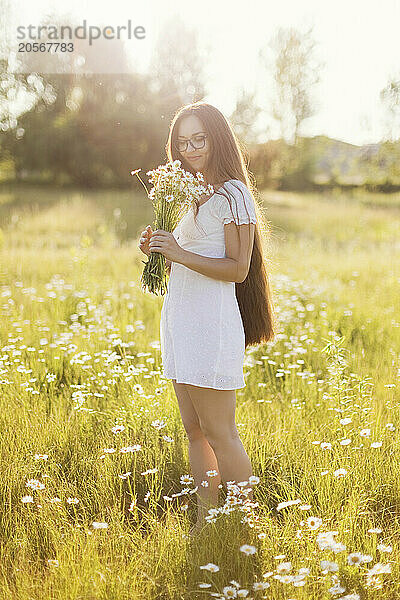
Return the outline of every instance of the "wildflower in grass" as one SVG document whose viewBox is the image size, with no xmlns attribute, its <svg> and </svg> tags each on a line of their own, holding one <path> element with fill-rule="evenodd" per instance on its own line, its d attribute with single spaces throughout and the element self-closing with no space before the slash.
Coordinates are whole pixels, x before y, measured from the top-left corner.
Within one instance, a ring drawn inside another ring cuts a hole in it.
<svg viewBox="0 0 400 600">
<path fill-rule="evenodd" d="M 292 575 L 281 575 L 277 574 L 273 577 L 275 578 L 281 582 L 281 583 L 288 584 L 293 582 L 294 578 Z"/>
<path fill-rule="evenodd" d="M 300 587 L 304 586 L 306 582 L 305 577 L 306 577 L 305 574 L 299 574 L 301 573 L 294 575 L 292 581 L 294 587 Z"/>
<path fill-rule="evenodd" d="M 122 453 L 126 453 L 139 451 L 140 450 L 142 446 L 140 444 L 136 444 L 136 445 L 126 447 L 122 447 L 119 452 Z"/>
<path fill-rule="evenodd" d="M 240 487 L 244 487 L 248 485 L 249 484 L 248 480 L 246 480 L 244 481 L 238 482 L 237 486 L 238 485 Z"/>
<path fill-rule="evenodd" d="M 224 514 L 225 510 L 224 512 L 223 506 L 221 509 L 210 509 L 208 510 L 208 514 L 204 517 L 206 522 L 211 523 L 215 523 L 217 519 L 218 514 Z"/>
<path fill-rule="evenodd" d="M 383 581 L 377 576 L 368 576 L 367 574 L 366 579 L 365 586 L 372 589 L 381 589 L 383 586 Z"/>
<path fill-rule="evenodd" d="M 77 504 L 79 503 L 79 499 L 77 498 L 68 497 L 66 500 L 67 503 L 72 504 Z"/>
<path fill-rule="evenodd" d="M 360 436 L 365 437 L 369 437 L 371 433 L 371 429 L 367 428 L 363 429 L 359 432 L 359 434 Z"/>
<path fill-rule="evenodd" d="M 334 473 L 333 473 L 335 477 L 343 477 L 347 474 L 347 470 L 343 468 L 342 468 L 335 470 Z"/>
<path fill-rule="evenodd" d="M 270 587 L 270 584 L 267 582 L 254 582 L 252 587 L 253 591 L 262 591 Z M 272 575 L 272 572 L 271 573 Z"/>
<path fill-rule="evenodd" d="M 340 443 L 342 445 L 349 445 L 351 443 L 351 439 L 346 438 L 346 439 L 341 440 Z"/>
<path fill-rule="evenodd" d="M 223 594 L 225 598 L 236 598 L 237 596 L 237 591 L 235 587 L 231 586 L 225 586 L 222 591 Z"/>
<path fill-rule="evenodd" d="M 184 487 L 186 488 L 182 488 L 182 490 L 176 494 L 171 495 L 174 497 L 176 496 L 177 497 L 183 495 L 189 494 L 191 493 L 193 489 L 188 487 Z"/>
<path fill-rule="evenodd" d="M 260 478 L 258 476 L 252 475 L 251 474 L 248 481 L 250 485 L 255 485 L 259 483 L 260 482 Z"/>
<path fill-rule="evenodd" d="M 276 510 L 278 511 L 289 506 L 294 505 L 301 503 L 301 500 L 299 499 L 295 499 L 297 500 L 291 500 L 283 502 L 281 502 L 277 505 Z"/>
<path fill-rule="evenodd" d="M 262 532 L 260 533 L 259 533 L 257 537 L 260 539 L 266 539 L 267 535 L 267 534 Z"/>
<path fill-rule="evenodd" d="M 346 588 L 342 586 L 342 585 L 338 582 L 336 583 L 328 589 L 328 592 L 333 595 L 337 595 L 337 594 L 345 592 Z"/>
<path fill-rule="evenodd" d="M 380 574 L 391 573 L 391 565 L 389 564 L 376 563 L 374 566 L 367 571 L 367 575 L 375 575 Z"/>
<path fill-rule="evenodd" d="M 228 494 L 225 501 L 225 505 L 226 507 L 230 506 L 231 507 L 239 505 L 241 502 L 239 498 L 234 494 Z"/>
<path fill-rule="evenodd" d="M 48 456 L 47 454 L 35 454 L 34 456 L 35 460 L 46 460 L 47 462 Z"/>
<path fill-rule="evenodd" d="M 376 442 L 372 442 L 371 444 L 371 448 L 378 448 L 382 446 L 382 441 L 378 441 Z"/>
<path fill-rule="evenodd" d="M 58 567 L 59 565 L 59 561 L 56 559 L 48 559 L 47 562 L 49 565 L 50 566 L 54 566 Z"/>
<path fill-rule="evenodd" d="M 257 552 L 257 548 L 254 546 L 245 544 L 241 546 L 240 546 L 239 550 L 244 553 L 244 554 L 249 555 L 253 554 Z"/>
<path fill-rule="evenodd" d="M 320 448 L 323 450 L 327 449 L 331 449 L 332 448 L 332 444 L 329 442 L 323 442 L 320 444 Z"/>
<path fill-rule="evenodd" d="M 24 503 L 33 503 L 34 501 L 33 497 L 29 495 L 28 495 L 21 497 L 21 501 Z"/>
<path fill-rule="evenodd" d="M 356 553 L 352 553 L 347 556 L 347 563 L 350 565 L 358 565 L 362 564 L 362 554 L 358 552 L 354 552 Z"/>
<path fill-rule="evenodd" d="M 214 470 L 208 470 L 210 471 L 206 471 L 206 475 L 209 477 L 216 477 L 218 475 L 218 471 Z"/>
<path fill-rule="evenodd" d="M 384 565 L 378 562 L 376 565 L 367 571 L 366 576 L 366 584 L 365 582 L 366 587 L 374 589 L 381 589 L 383 586 L 383 581 L 377 576 L 387 573 L 391 573 L 391 568 L 390 564 Z"/>
<path fill-rule="evenodd" d="M 39 481 L 34 479 L 31 479 L 26 482 L 26 487 L 29 487 L 34 490 L 40 490 L 45 488 L 45 485 Z"/>
<path fill-rule="evenodd" d="M 129 506 L 128 510 L 133 513 L 136 509 L 137 511 L 137 500 L 135 497 L 131 502 L 130 506 Z"/>
<path fill-rule="evenodd" d="M 320 560 L 320 564 L 322 571 L 329 572 L 336 572 L 340 569 L 337 563 L 333 561 L 324 560 Z"/>
<path fill-rule="evenodd" d="M 310 516 L 306 521 L 307 524 L 310 529 L 313 530 L 318 529 L 322 524 L 322 519 L 318 517 L 316 517 Z"/>
<path fill-rule="evenodd" d="M 371 562 L 373 559 L 372 555 L 364 554 L 362 556 L 362 562 L 365 563 Z"/>
<path fill-rule="evenodd" d="M 385 552 L 390 553 L 392 552 L 392 546 L 390 545 L 385 545 L 382 543 L 381 543 L 377 545 L 377 549 L 381 552 Z"/>
<path fill-rule="evenodd" d="M 194 478 L 188 474 L 187 474 L 180 476 L 180 482 L 182 485 L 186 485 L 192 483 L 194 480 Z"/>
<path fill-rule="evenodd" d="M 151 424 L 154 428 L 159 430 L 166 426 L 167 424 L 165 420 L 166 419 L 158 419 L 153 421 L 152 420 Z"/>
<path fill-rule="evenodd" d="M 199 567 L 200 569 L 207 570 L 214 573 L 214 572 L 218 572 L 220 570 L 219 566 L 216 565 L 212 563 L 208 563 L 207 565 L 203 565 Z"/>
<path fill-rule="evenodd" d="M 292 563 L 289 561 L 285 562 L 284 562 L 277 565 L 276 569 L 277 573 L 281 573 L 279 574 L 285 573 L 285 574 L 290 572 L 292 568 Z"/>
<path fill-rule="evenodd" d="M 122 425 L 117 425 L 112 428 L 111 430 L 113 433 L 117 433 L 121 432 L 125 430 L 125 426 L 121 424 Z"/>
<path fill-rule="evenodd" d="M 336 531 L 332 531 L 330 532 L 320 532 L 317 536 L 316 541 L 318 545 L 321 550 L 330 549 L 336 552 L 343 550 L 345 550 L 345 546 L 337 542 L 336 541 L 333 536 L 337 535 L 339 533 Z"/>
<path fill-rule="evenodd" d="M 104 522 L 93 522 L 92 525 L 93 528 L 96 529 L 107 529 L 108 527 L 108 523 Z"/>
</svg>

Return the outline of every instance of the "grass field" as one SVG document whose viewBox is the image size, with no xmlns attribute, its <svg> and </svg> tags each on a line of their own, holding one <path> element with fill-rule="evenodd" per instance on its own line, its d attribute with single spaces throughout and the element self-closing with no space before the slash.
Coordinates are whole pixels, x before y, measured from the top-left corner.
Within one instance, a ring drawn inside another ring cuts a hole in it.
<svg viewBox="0 0 400 600">
<path fill-rule="evenodd" d="M 162 298 L 144 294 L 139 287 L 143 256 L 137 248 L 139 230 L 152 220 L 149 208 L 138 201 L 136 210 L 131 207 L 129 194 L 61 192 L 28 189 L 0 191 L 3 225 L 0 234 L 1 351 L 0 598 L 16 600 L 90 600 L 183 599 L 208 597 L 288 600 L 400 598 L 400 484 L 399 385 L 400 369 L 400 198 L 322 196 L 267 192 L 261 195 L 273 230 L 268 251 L 279 332 L 273 343 L 247 349 L 245 364 L 246 388 L 237 391 L 237 426 L 253 466 L 255 507 L 247 507 L 242 496 L 221 488 L 219 508 L 194 543 L 185 537 L 195 517 L 195 493 L 188 460 L 187 442 L 172 384 L 162 377 L 159 332 Z"/>
</svg>

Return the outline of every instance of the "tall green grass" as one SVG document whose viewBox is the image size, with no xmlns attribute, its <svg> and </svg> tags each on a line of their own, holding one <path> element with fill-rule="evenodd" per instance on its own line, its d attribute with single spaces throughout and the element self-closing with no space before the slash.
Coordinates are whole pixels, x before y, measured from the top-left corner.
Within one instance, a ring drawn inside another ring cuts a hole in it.
<svg viewBox="0 0 400 600">
<path fill-rule="evenodd" d="M 54 191 L 53 201 L 38 212 L 15 215 L 2 230 L 0 308 L 1 354 L 0 597 L 24 600 L 83 599 L 181 599 L 211 597 L 295 599 L 345 598 L 349 600 L 379 598 L 391 600 L 399 596 L 400 473 L 399 468 L 399 377 L 400 373 L 399 296 L 400 271 L 398 206 L 379 208 L 364 198 L 266 193 L 262 196 L 273 231 L 268 251 L 279 330 L 275 342 L 247 349 L 245 364 L 246 388 L 237 392 L 237 426 L 254 468 L 254 507 L 226 488 L 221 488 L 219 507 L 194 542 L 185 537 L 195 516 L 195 492 L 188 459 L 187 442 L 172 384 L 163 378 L 158 330 L 162 298 L 143 294 L 139 286 L 143 255 L 138 252 L 136 235 L 152 218 L 128 214 L 135 236 L 122 242 L 102 203 L 82 194 L 59 199 Z"/>
</svg>

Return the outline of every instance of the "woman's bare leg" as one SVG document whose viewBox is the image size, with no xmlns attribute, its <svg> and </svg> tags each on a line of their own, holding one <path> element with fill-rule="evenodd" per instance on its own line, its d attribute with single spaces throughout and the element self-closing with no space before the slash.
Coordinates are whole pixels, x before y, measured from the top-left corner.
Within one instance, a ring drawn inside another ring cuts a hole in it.
<svg viewBox="0 0 400 600">
<path fill-rule="evenodd" d="M 218 503 L 218 499 L 219 485 L 221 482 L 218 463 L 214 452 L 207 439 L 201 429 L 198 417 L 186 388 L 186 384 L 178 383 L 173 379 L 172 381 L 176 394 L 183 423 L 188 439 L 188 445 L 189 459 L 192 473 L 195 483 L 198 487 L 197 494 L 197 505 L 198 513 L 196 527 L 202 525 L 209 508 L 216 507 Z M 218 475 L 210 477 L 206 475 L 206 471 L 215 470 Z M 208 488 L 201 484 L 204 481 L 208 483 Z"/>
<path fill-rule="evenodd" d="M 252 473 L 252 465 L 239 436 L 235 422 L 236 390 L 218 390 L 210 388 L 204 388 L 186 384 L 186 388 L 193 406 L 198 416 L 201 429 L 215 453 L 219 466 L 221 477 L 224 482 L 231 481 L 238 483 L 242 481 L 248 481 Z M 253 500 L 252 489 L 248 495 L 249 500 Z"/>
</svg>

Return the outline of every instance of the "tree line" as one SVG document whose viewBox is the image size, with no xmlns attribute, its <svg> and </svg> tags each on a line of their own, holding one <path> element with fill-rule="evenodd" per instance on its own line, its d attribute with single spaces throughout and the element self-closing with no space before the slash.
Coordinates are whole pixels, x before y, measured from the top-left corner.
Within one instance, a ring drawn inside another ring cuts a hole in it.
<svg viewBox="0 0 400 600">
<path fill-rule="evenodd" d="M 57 64 L 51 73 L 42 72 L 40 61 L 58 61 L 57 57 L 38 55 L 24 57 L 24 67 L 20 72 L 10 69 L 10 48 L 1 48 L 0 60 L 0 180 L 37 181 L 60 185 L 125 187 L 131 184 L 130 170 L 138 168 L 148 171 L 165 160 L 164 148 L 172 115 L 180 105 L 205 99 L 208 91 L 205 65 L 211 58 L 200 44 L 196 32 L 175 16 L 164 25 L 156 44 L 150 68 L 146 74 L 129 71 L 123 49 L 113 50 L 118 55 L 110 57 L 107 42 L 98 40 L 96 47 L 96 60 L 113 60 L 124 67 L 125 72 L 111 73 L 57 72 Z M 400 119 L 400 83 L 391 79 L 381 93 L 381 99 L 387 110 L 390 134 L 378 147 L 357 153 L 349 152 L 345 145 L 331 154 L 326 165 L 328 140 L 322 136 L 308 138 L 300 135 L 303 123 L 316 113 L 314 95 L 324 65 L 318 62 L 312 28 L 304 32 L 291 27 L 278 29 L 266 48 L 259 51 L 259 59 L 272 81 L 273 96 L 263 106 L 256 99 L 256 90 L 240 90 L 234 111 L 228 117 L 238 138 L 248 150 L 249 166 L 260 186 L 282 189 L 309 189 L 318 185 L 318 176 L 325 185 L 340 185 L 343 178 L 364 174 L 360 181 L 366 185 L 396 186 L 400 184 L 398 140 L 393 133 Z M 265 112 L 279 125 L 280 139 L 268 139 L 269 131 L 259 125 L 259 117 Z M 20 98 L 25 98 L 25 108 L 16 113 L 15 108 Z"/>
</svg>

